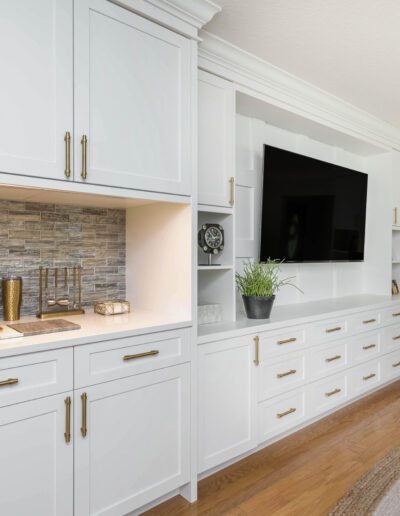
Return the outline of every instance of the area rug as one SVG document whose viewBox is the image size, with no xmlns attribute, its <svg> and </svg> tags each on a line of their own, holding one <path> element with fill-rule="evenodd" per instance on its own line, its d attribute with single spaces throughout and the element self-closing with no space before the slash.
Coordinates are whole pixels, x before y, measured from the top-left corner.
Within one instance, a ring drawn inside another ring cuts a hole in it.
<svg viewBox="0 0 400 516">
<path fill-rule="evenodd" d="M 335 507 L 329 512 L 329 516 L 400 516 L 400 449 L 395 449 L 382 459 L 354 485 L 348 493 L 338 501 Z"/>
</svg>

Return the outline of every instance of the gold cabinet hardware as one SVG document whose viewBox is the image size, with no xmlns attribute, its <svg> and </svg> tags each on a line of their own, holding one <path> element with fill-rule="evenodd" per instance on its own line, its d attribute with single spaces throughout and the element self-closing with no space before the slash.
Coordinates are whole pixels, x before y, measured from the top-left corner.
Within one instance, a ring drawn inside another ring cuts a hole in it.
<svg viewBox="0 0 400 516">
<path fill-rule="evenodd" d="M 84 393 L 81 395 L 82 409 L 82 422 L 81 431 L 82 437 L 86 437 L 87 435 L 87 395 L 88 394 Z"/>
<path fill-rule="evenodd" d="M 293 338 L 284 339 L 282 340 L 278 340 L 277 343 L 279 345 L 287 344 L 288 343 L 292 343 L 296 341 L 297 339 L 293 337 Z"/>
<path fill-rule="evenodd" d="M 280 418 L 282 418 L 286 416 L 295 412 L 296 412 L 297 409 L 295 408 L 290 408 L 290 409 L 286 411 L 281 413 L 277 413 L 277 417 Z"/>
<path fill-rule="evenodd" d="M 362 349 L 364 350 L 368 350 L 376 347 L 376 344 L 372 344 L 364 346 L 363 347 Z"/>
<path fill-rule="evenodd" d="M 291 375 L 296 374 L 297 370 L 292 369 L 288 371 L 283 373 L 279 373 L 277 374 L 277 378 L 280 378 L 278 379 Z"/>
<path fill-rule="evenodd" d="M 64 435 L 66 443 L 70 443 L 71 439 L 71 397 L 67 397 L 66 399 L 65 397 L 66 417 L 66 427 Z"/>
<path fill-rule="evenodd" d="M 0 382 L 0 387 L 11 385 L 18 384 L 19 380 L 16 378 L 9 378 L 9 379 L 1 381 Z"/>
<path fill-rule="evenodd" d="M 129 355 L 125 355 L 123 358 L 124 361 L 127 361 L 136 359 L 148 356 L 152 356 L 157 355 L 159 354 L 159 350 L 150 350 L 152 351 L 145 352 Z"/>
<path fill-rule="evenodd" d="M 324 331 L 327 333 L 331 333 L 336 332 L 342 330 L 342 327 L 338 326 L 339 327 L 329 328 Z"/>
<path fill-rule="evenodd" d="M 82 150 L 82 167 L 81 176 L 84 181 L 87 177 L 87 136 L 83 135 L 81 140 Z"/>
<path fill-rule="evenodd" d="M 400 366 L 400 362 L 395 362 L 397 363 L 392 364 L 392 367 L 399 367 Z"/>
<path fill-rule="evenodd" d="M 392 316 L 395 317 L 400 316 L 400 312 L 395 312 L 397 313 L 392 313 Z"/>
<path fill-rule="evenodd" d="M 230 183 L 230 197 L 229 204 L 232 206 L 234 206 L 235 200 L 235 190 L 234 192 L 235 185 L 235 181 L 234 177 L 230 177 L 229 181 Z"/>
<path fill-rule="evenodd" d="M 71 140 L 71 136 L 69 131 L 67 131 L 64 138 L 65 144 L 65 165 L 66 163 L 65 171 L 65 175 L 68 179 L 71 175 L 70 156 Z"/>
<path fill-rule="evenodd" d="M 400 335 L 399 335 L 392 337 L 392 340 L 399 340 L 400 339 Z"/>
<path fill-rule="evenodd" d="M 372 373 L 368 375 L 363 377 L 363 380 L 368 380 L 376 376 L 376 374 L 374 373 Z"/>
<path fill-rule="evenodd" d="M 260 361 L 259 360 L 259 336 L 255 336 L 257 337 L 254 337 L 255 347 L 255 355 L 254 364 L 257 366 L 259 366 Z"/>
<path fill-rule="evenodd" d="M 375 320 L 377 319 L 373 318 L 371 319 L 365 320 L 364 319 L 363 324 L 369 324 L 377 321 Z"/>
<path fill-rule="evenodd" d="M 329 363 L 330 362 L 341 359 L 343 357 L 340 355 L 335 355 L 337 356 L 330 357 L 325 359 L 325 361 Z"/>
<path fill-rule="evenodd" d="M 329 392 L 325 393 L 325 396 L 329 397 L 337 394 L 341 392 L 341 389 L 339 388 L 337 388 Z"/>
<path fill-rule="evenodd" d="M 394 224 L 397 225 L 397 207 L 395 207 L 394 210 Z"/>
</svg>

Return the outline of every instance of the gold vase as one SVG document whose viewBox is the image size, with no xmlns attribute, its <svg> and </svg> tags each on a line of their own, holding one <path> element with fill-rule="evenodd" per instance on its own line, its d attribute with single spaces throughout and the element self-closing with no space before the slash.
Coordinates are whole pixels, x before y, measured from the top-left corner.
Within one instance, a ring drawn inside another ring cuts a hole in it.
<svg viewBox="0 0 400 516">
<path fill-rule="evenodd" d="M 11 277 L 4 277 L 2 280 L 2 289 L 3 311 L 3 317 L 5 321 L 14 321 L 19 320 L 20 316 L 20 311 L 22 296 L 22 277 L 9 276 Z"/>
</svg>

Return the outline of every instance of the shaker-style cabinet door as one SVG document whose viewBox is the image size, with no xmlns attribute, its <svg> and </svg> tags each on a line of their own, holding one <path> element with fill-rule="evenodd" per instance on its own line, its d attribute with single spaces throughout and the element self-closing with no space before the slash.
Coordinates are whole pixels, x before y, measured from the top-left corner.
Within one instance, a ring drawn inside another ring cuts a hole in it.
<svg viewBox="0 0 400 516">
<path fill-rule="evenodd" d="M 72 393 L 63 394 L 0 408 L 0 514 L 6 516 L 21 516 L 26 515 L 39 516 L 73 516 L 73 440 L 69 425 L 72 421 Z"/>
<path fill-rule="evenodd" d="M 244 453 L 256 446 L 256 372 L 257 366 L 254 362 L 257 352 L 253 338 L 250 335 L 206 344 L 199 346 L 199 410 L 199 451 L 198 460 L 200 472 L 208 470 Z"/>
<path fill-rule="evenodd" d="M 234 203 L 235 129 L 235 98 L 234 87 L 232 83 L 204 71 L 199 71 L 198 80 L 198 200 L 199 204 L 227 207 L 232 207 Z"/>
<path fill-rule="evenodd" d="M 75 179 L 89 183 L 117 187 L 180 194 L 191 194 L 191 141 L 190 137 L 191 112 L 192 45 L 188 39 L 135 14 L 106 0 L 79 0 L 75 5 L 75 162 L 76 170 Z"/>
<path fill-rule="evenodd" d="M 68 132 L 72 139 L 73 123 L 73 0 L 2 0 L 0 7 L 0 46 L 2 50 L 0 60 L 1 69 L 0 90 L 0 172 L 63 180 L 72 179 L 72 171 L 67 166 L 67 145 L 71 145 L 66 137 Z"/>
<path fill-rule="evenodd" d="M 125 515 L 190 481 L 190 470 L 190 364 L 184 364 L 88 387 L 75 392 L 75 516 L 101 515 L 106 516 Z"/>
</svg>

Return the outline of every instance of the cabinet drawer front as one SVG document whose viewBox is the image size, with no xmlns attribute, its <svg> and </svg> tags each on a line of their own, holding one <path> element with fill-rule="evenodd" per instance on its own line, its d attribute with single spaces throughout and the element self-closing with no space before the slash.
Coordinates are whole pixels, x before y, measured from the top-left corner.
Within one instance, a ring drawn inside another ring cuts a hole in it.
<svg viewBox="0 0 400 516">
<path fill-rule="evenodd" d="M 76 388 L 130 376 L 136 374 L 161 368 L 185 362 L 190 360 L 190 329 L 185 329 L 142 336 L 123 338 L 75 348 L 75 384 Z"/>
<path fill-rule="evenodd" d="M 379 361 L 373 361 L 353 369 L 349 374 L 351 395 L 356 396 L 361 394 L 365 391 L 369 390 L 377 386 L 381 381 L 381 365 Z"/>
<path fill-rule="evenodd" d="M 306 331 L 304 327 L 295 327 L 292 329 L 287 329 L 283 331 L 275 332 L 267 332 L 259 334 L 260 342 L 260 358 L 262 361 L 265 357 L 269 357 L 272 355 L 277 355 L 302 349 L 306 347 Z"/>
<path fill-rule="evenodd" d="M 305 417 L 305 393 L 303 389 L 294 393 L 292 392 L 281 397 L 258 404 L 258 442 L 260 443 L 266 440 L 299 424 Z"/>
<path fill-rule="evenodd" d="M 359 337 L 355 337 L 349 341 L 348 348 L 350 363 L 355 364 L 367 361 L 375 356 L 380 354 L 381 350 L 381 332 L 370 332 L 372 333 L 367 333 Z"/>
<path fill-rule="evenodd" d="M 258 386 L 258 402 L 291 389 L 300 384 L 305 380 L 305 354 L 295 354 L 288 357 L 283 357 L 279 360 L 274 360 L 273 363 L 266 361 L 260 364 Z"/>
<path fill-rule="evenodd" d="M 65 349 L 35 353 L 13 357 L 0 359 L 0 406 L 9 405 L 67 391 L 73 389 L 73 350 L 69 348 Z"/>
<path fill-rule="evenodd" d="M 390 354 L 382 358 L 382 376 L 384 381 L 390 380 L 400 376 L 400 350 Z"/>
<path fill-rule="evenodd" d="M 323 322 L 313 325 L 312 333 L 313 339 L 313 343 L 318 344 L 327 341 L 345 337 L 348 332 L 348 319 L 343 318 L 337 319 L 327 320 Z"/>
<path fill-rule="evenodd" d="M 307 373 L 311 379 L 313 378 L 332 373 L 344 367 L 348 364 L 348 358 L 347 343 L 344 341 L 340 341 L 332 344 L 326 344 L 310 350 L 307 356 Z"/>
<path fill-rule="evenodd" d="M 382 312 L 382 322 L 387 323 L 393 324 L 400 323 L 400 304 L 399 306 L 393 307 Z"/>
<path fill-rule="evenodd" d="M 346 374 L 341 374 L 312 384 L 308 386 L 307 395 L 309 399 L 309 405 L 312 411 L 315 415 L 328 410 L 341 403 L 345 402 L 348 397 L 348 380 Z"/>
<path fill-rule="evenodd" d="M 395 325 L 397 326 L 392 326 L 385 329 L 383 333 L 383 351 L 385 352 L 394 351 L 400 349 L 400 325 Z"/>
<path fill-rule="evenodd" d="M 377 327 L 381 325 L 382 319 L 382 314 L 378 311 L 371 312 L 365 312 L 353 315 L 350 320 L 350 327 L 352 332 L 368 331 Z"/>
</svg>

